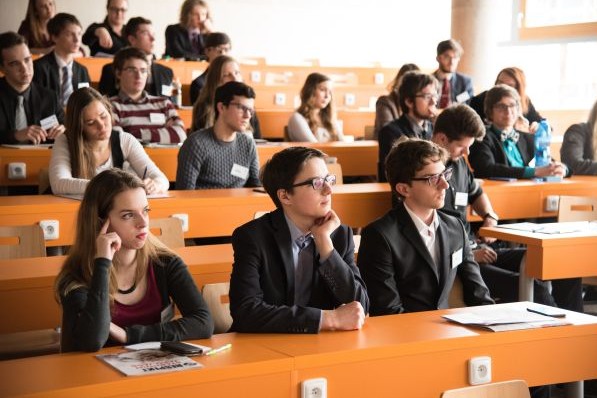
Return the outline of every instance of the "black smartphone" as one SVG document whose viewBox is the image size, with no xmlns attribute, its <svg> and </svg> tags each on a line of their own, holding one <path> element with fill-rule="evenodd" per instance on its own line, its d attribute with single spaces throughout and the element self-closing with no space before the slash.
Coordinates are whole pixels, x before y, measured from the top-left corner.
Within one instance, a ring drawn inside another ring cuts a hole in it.
<svg viewBox="0 0 597 398">
<path fill-rule="evenodd" d="M 181 342 L 171 341 L 166 341 L 161 343 L 160 349 L 162 350 L 171 352 L 176 354 L 185 355 L 200 355 L 203 353 L 203 349 L 194 345 Z"/>
<path fill-rule="evenodd" d="M 564 311 L 558 308 L 549 306 L 541 305 L 534 305 L 526 309 L 530 312 L 531 312 L 551 317 L 555 317 L 559 318 L 567 316 L 566 315 Z"/>
</svg>

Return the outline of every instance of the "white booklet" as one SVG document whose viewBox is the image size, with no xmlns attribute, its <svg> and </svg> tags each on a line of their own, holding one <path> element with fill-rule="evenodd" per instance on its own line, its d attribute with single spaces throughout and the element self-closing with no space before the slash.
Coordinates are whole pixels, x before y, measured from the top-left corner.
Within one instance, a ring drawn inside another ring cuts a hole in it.
<svg viewBox="0 0 597 398">
<path fill-rule="evenodd" d="M 202 365 L 185 356 L 181 356 L 157 349 L 145 349 L 143 350 L 125 351 L 114 354 L 104 354 L 96 355 L 97 358 L 105 362 L 127 376 L 134 376 L 179 371 L 202 368 Z"/>
<path fill-rule="evenodd" d="M 593 230 L 597 227 L 597 224 L 586 221 L 577 221 L 575 222 L 537 223 L 524 222 L 509 224 L 504 224 L 497 226 L 500 228 L 517 230 L 536 233 L 553 234 L 561 234 L 577 232 L 585 232 Z"/>
</svg>

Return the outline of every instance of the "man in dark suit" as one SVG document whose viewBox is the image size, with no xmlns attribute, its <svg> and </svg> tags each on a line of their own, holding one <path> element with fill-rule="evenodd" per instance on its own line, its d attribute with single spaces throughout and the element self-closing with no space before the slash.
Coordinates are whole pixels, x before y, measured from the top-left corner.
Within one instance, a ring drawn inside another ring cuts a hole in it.
<svg viewBox="0 0 597 398">
<path fill-rule="evenodd" d="M 437 107 L 438 91 L 437 80 L 432 76 L 427 74 L 416 72 L 410 72 L 404 75 L 399 91 L 400 105 L 403 114 L 397 119 L 389 123 L 380 130 L 378 136 L 379 145 L 378 178 L 381 183 L 387 181 L 385 175 L 384 162 L 395 140 L 403 136 L 410 138 L 414 138 L 431 139 L 433 126 L 431 121 L 437 113 Z"/>
<path fill-rule="evenodd" d="M 463 52 L 462 46 L 456 40 L 450 39 L 439 43 L 437 47 L 437 53 L 438 69 L 432 74 L 440 81 L 441 94 L 438 106 L 441 110 L 452 104 L 459 103 L 464 103 L 468 104 L 474 95 L 474 92 L 471 78 L 456 71 Z"/>
<path fill-rule="evenodd" d="M 227 34 L 220 32 L 213 32 L 208 34 L 205 40 L 205 53 L 207 58 L 207 62 L 210 63 L 216 58 L 221 55 L 227 55 L 231 50 L 231 40 Z M 209 68 L 208 66 L 203 73 L 192 81 L 190 88 L 190 100 L 191 104 L 194 104 L 204 86 Z"/>
<path fill-rule="evenodd" d="M 131 46 L 146 52 L 150 69 L 145 89 L 149 95 L 170 97 L 173 102 L 176 103 L 173 93 L 173 81 L 174 77 L 172 69 L 158 63 L 154 62 L 154 47 L 155 37 L 151 21 L 142 17 L 135 17 L 130 19 L 123 29 L 123 34 L 125 38 Z M 111 97 L 118 94 L 119 90 L 115 77 L 113 63 L 110 63 L 103 66 L 98 88 L 101 93 Z M 176 104 L 179 106 L 183 104 Z"/>
<path fill-rule="evenodd" d="M 54 45 L 54 50 L 34 62 L 34 81 L 40 85 L 54 91 L 60 104 L 65 107 L 70 96 L 75 89 L 90 86 L 90 79 L 87 68 L 74 60 L 74 56 L 78 54 L 81 43 L 81 25 L 77 18 L 73 15 L 65 13 L 58 13 L 48 21 L 47 28 Z"/>
<path fill-rule="evenodd" d="M 13 31 L 0 34 L 0 70 L 4 73 L 4 77 L 0 79 L 0 144 L 36 144 L 48 142 L 64 132 L 64 113 L 62 108 L 58 103 L 56 95 L 50 90 L 40 86 L 32 81 L 34 75 L 31 54 L 24 38 Z"/>
<path fill-rule="evenodd" d="M 301 147 L 292 147 L 275 154 L 264 167 L 261 179 L 265 189 L 276 205 L 277 209 L 236 229 L 233 234 L 234 262 L 230 285 L 230 307 L 233 323 L 231 330 L 239 332 L 288 333 L 317 333 L 321 330 L 353 330 L 362 328 L 368 306 L 368 300 L 365 287 L 354 261 L 354 245 L 351 229 L 341 224 L 339 218 L 331 208 L 332 198 L 332 187 L 335 183 L 335 176 L 329 174 L 323 158 L 324 154 L 316 149 Z"/>
<path fill-rule="evenodd" d="M 456 276 L 462 281 L 464 302 L 468 305 L 494 304 L 480 274 L 478 265 L 474 260 L 465 229 L 458 219 L 438 211 L 444 204 L 445 193 L 452 173 L 451 169 L 445 167 L 446 152 L 431 141 L 417 139 L 405 140 L 393 147 L 386 161 L 386 170 L 391 187 L 400 198 L 399 203 L 383 217 L 373 222 L 363 230 L 358 258 L 358 266 L 367 286 L 371 304 L 370 311 L 372 316 L 448 308 L 448 300 Z"/>
</svg>

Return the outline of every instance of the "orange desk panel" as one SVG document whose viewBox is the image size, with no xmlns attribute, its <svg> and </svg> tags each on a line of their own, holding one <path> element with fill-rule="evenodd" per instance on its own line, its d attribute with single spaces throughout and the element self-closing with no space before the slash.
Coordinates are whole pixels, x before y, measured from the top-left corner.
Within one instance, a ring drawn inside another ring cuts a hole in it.
<svg viewBox="0 0 597 398">
<path fill-rule="evenodd" d="M 54 298 L 54 281 L 63 264 L 65 256 L 5 260 L 0 260 L 0 318 L 7 321 L 0 323 L 0 333 L 8 333 L 57 327 L 61 322 L 61 308 Z M 195 246 L 174 249 L 187 265 L 192 276 L 200 290 L 206 283 L 226 282 L 230 280 L 233 258 L 233 251 L 230 243 L 221 245 Z"/>
</svg>

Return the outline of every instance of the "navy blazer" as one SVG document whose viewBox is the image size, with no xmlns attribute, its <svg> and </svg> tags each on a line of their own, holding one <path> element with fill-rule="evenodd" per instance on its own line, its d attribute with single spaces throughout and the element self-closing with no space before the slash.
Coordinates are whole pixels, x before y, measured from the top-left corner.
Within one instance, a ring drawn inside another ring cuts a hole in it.
<svg viewBox="0 0 597 398">
<path fill-rule="evenodd" d="M 53 115 L 56 116 L 60 124 L 64 124 L 64 112 L 62 106 L 60 106 L 57 98 L 54 92 L 41 86 L 32 81 L 29 103 L 26 109 L 28 125 L 40 125 L 40 121 Z M 17 144 L 15 137 L 15 119 L 17 103 L 17 93 L 9 86 L 4 77 L 0 79 L 0 144 Z"/>
<path fill-rule="evenodd" d="M 474 96 L 474 91 L 473 87 L 472 80 L 469 76 L 456 72 L 453 72 L 450 81 L 450 85 L 451 103 L 462 103 L 469 104 L 471 100 Z M 463 101 L 458 101 L 457 98 L 460 94 L 464 93 L 468 93 L 468 98 Z M 439 76 L 438 70 L 432 74 L 439 80 L 440 80 L 439 85 L 441 91 L 442 82 Z"/>
<path fill-rule="evenodd" d="M 61 84 L 58 64 L 53 51 L 51 52 L 38 59 L 33 62 L 34 68 L 34 75 L 33 80 L 41 86 L 53 90 L 59 102 L 60 102 L 61 89 Z M 86 83 L 91 87 L 91 80 L 87 68 L 75 61 L 73 61 L 72 70 L 72 81 L 73 91 L 78 89 L 80 83 Z"/>
<path fill-rule="evenodd" d="M 172 69 L 155 62 L 152 62 L 151 66 L 152 82 L 147 84 L 145 88 L 149 95 L 162 96 L 162 85 L 171 86 L 173 79 L 173 73 Z M 113 64 L 110 63 L 103 66 L 98 88 L 101 93 L 109 97 L 118 95 L 119 89 L 116 84 L 115 74 Z M 171 100 L 175 101 L 175 99 L 169 96 Z"/>
<path fill-rule="evenodd" d="M 193 61 L 204 60 L 208 58 L 205 55 L 205 49 L 203 44 L 205 35 L 201 34 L 199 35 L 200 47 L 200 52 L 198 55 L 193 48 L 188 31 L 185 27 L 179 24 L 176 24 L 167 26 L 165 33 L 165 39 L 166 43 L 165 56 L 169 56 L 173 58 L 182 58 Z"/>
<path fill-rule="evenodd" d="M 370 303 L 370 312 L 372 316 L 448 308 L 448 301 L 456 275 L 460 278 L 463 286 L 464 300 L 467 305 L 481 305 L 494 303 L 479 271 L 479 266 L 474 260 L 469 244 L 466 232 L 461 222 L 456 218 L 438 211 L 439 223 L 437 234 L 440 246 L 439 268 L 435 265 L 415 225 L 401 201 L 385 215 L 363 229 L 358 258 L 358 267 L 367 286 Z M 452 263 L 459 251 L 462 255 L 460 264 Z"/>
<path fill-rule="evenodd" d="M 294 305 L 295 277 L 290 232 L 282 209 L 278 209 L 236 229 L 233 233 L 232 242 L 234 253 L 234 261 L 230 284 L 230 309 L 233 320 L 231 331 L 255 333 L 318 333 L 320 325 L 321 310 L 331 310 L 343 304 L 358 300 L 368 312 L 368 300 L 365 286 L 354 262 L 354 246 L 352 232 L 349 227 L 342 225 L 332 233 L 331 237 L 335 249 L 329 259 L 320 265 L 318 255 L 314 255 L 311 295 L 307 306 Z"/>
</svg>

